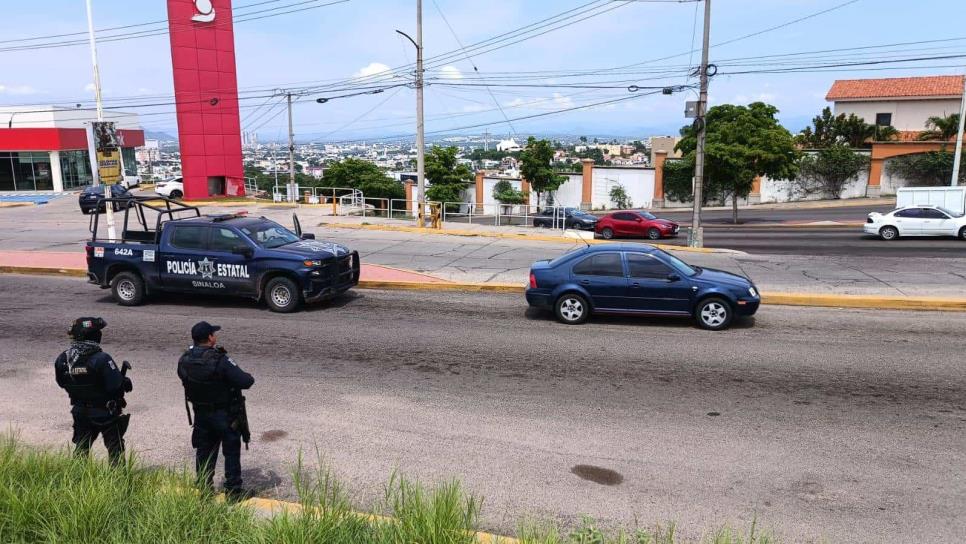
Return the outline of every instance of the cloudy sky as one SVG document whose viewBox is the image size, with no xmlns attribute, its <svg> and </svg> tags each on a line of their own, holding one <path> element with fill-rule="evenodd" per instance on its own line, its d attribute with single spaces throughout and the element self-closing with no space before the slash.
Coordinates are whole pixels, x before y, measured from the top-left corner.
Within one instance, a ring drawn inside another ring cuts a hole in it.
<svg viewBox="0 0 966 544">
<path fill-rule="evenodd" d="M 424 0 L 424 35 L 427 63 L 426 118 L 429 132 L 571 134 L 640 136 L 673 133 L 683 124 L 683 103 L 696 97 L 686 88 L 666 97 L 653 88 L 694 85 L 687 68 L 701 62 L 691 47 L 700 47 L 702 3 L 655 0 Z M 275 88 L 296 88 L 308 94 L 296 102 L 295 125 L 299 140 L 350 140 L 414 133 L 415 92 L 409 85 L 415 48 L 394 31 L 415 32 L 415 0 L 234 0 L 237 59 L 243 123 L 264 141 L 284 136 L 286 120 L 278 100 L 266 96 Z M 711 84 L 711 104 L 765 101 L 779 107 L 782 122 L 798 131 L 825 105 L 824 96 L 834 79 L 963 73 L 966 58 L 966 31 L 945 22 L 966 20 L 966 2 L 951 0 L 713 0 L 711 61 L 720 66 Z M 90 53 L 84 40 L 86 18 L 83 0 L 39 0 L 32 2 L 5 2 L 0 28 L 0 106 L 89 102 L 93 96 Z M 99 32 L 99 49 L 104 96 L 108 106 L 128 106 L 142 114 L 145 128 L 175 132 L 171 74 L 165 3 L 160 0 L 93 0 L 96 28 L 132 27 Z M 328 103 L 316 104 L 316 97 L 331 97 Z"/>
</svg>

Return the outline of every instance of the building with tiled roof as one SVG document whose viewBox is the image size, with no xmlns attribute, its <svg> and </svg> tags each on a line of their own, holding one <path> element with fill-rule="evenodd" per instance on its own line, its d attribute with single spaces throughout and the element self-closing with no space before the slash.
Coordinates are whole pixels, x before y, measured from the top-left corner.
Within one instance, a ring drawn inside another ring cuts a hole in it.
<svg viewBox="0 0 966 544">
<path fill-rule="evenodd" d="M 826 95 L 826 100 L 834 102 L 834 114 L 854 114 L 869 123 L 892 126 L 901 132 L 917 134 L 925 129 L 926 120 L 932 116 L 945 116 L 958 113 L 964 90 L 964 76 L 925 76 L 915 77 L 845 80 L 836 80 Z"/>
</svg>

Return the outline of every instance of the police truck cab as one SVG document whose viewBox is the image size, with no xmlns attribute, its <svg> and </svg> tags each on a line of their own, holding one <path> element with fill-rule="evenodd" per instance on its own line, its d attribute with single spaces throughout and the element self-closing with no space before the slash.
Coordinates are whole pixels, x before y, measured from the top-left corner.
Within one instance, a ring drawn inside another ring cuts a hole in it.
<svg viewBox="0 0 966 544">
<path fill-rule="evenodd" d="M 360 269 L 359 254 L 339 244 L 317 241 L 312 234 L 302 232 L 296 216 L 294 232 L 271 220 L 261 217 L 250 217 L 244 213 L 202 216 L 197 208 L 166 199 L 138 197 L 125 203 L 119 231 L 103 239 L 98 232 L 105 230 L 98 216 L 91 216 L 92 239 L 86 245 L 89 281 L 105 289 L 110 288 L 118 304 L 129 306 L 141 304 L 147 296 L 164 292 L 233 296 L 265 301 L 270 309 L 277 312 L 294 312 L 304 303 L 334 298 L 358 284 Z"/>
</svg>

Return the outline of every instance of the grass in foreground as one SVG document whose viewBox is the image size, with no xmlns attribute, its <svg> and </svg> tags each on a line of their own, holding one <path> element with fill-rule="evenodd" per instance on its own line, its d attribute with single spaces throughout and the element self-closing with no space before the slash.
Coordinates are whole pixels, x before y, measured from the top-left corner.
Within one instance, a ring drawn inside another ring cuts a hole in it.
<svg viewBox="0 0 966 544">
<path fill-rule="evenodd" d="M 474 532 L 478 525 L 481 500 L 464 493 L 457 482 L 446 483 L 429 490 L 400 477 L 393 476 L 386 485 L 382 508 L 388 517 L 360 515 L 353 510 L 346 489 L 325 469 L 309 475 L 299 460 L 292 478 L 302 506 L 301 511 L 284 513 L 268 518 L 258 516 L 251 508 L 227 503 L 194 489 L 192 474 L 144 468 L 133 460 L 113 469 L 97 459 L 76 459 L 65 452 L 52 452 L 25 447 L 11 438 L 0 438 L 0 543 L 130 543 L 171 544 L 213 542 L 237 543 L 468 544 L 475 541 Z M 672 544 L 680 542 L 673 526 L 652 531 L 620 532 L 609 536 L 587 519 L 579 530 L 563 533 L 553 525 L 523 524 L 520 529 L 520 541 L 530 544 Z M 702 540 L 714 544 L 773 544 L 775 540 L 757 534 L 754 525 L 747 536 L 725 529 Z"/>
</svg>

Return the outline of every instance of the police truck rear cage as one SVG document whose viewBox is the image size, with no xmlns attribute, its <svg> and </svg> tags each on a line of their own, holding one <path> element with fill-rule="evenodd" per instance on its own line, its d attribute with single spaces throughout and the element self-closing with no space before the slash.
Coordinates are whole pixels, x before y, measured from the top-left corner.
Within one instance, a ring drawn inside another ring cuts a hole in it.
<svg viewBox="0 0 966 544">
<path fill-rule="evenodd" d="M 198 207 L 187 205 L 169 198 L 161 197 L 134 196 L 122 198 L 109 198 L 98 200 L 104 203 L 105 207 L 112 206 L 116 209 L 123 210 L 124 215 L 119 239 L 119 243 L 144 243 L 153 244 L 157 243 L 162 224 L 168 221 L 175 221 L 199 217 L 201 213 Z M 92 234 L 91 242 L 97 242 L 97 237 L 100 215 L 95 213 L 91 217 L 89 229 Z M 147 212 L 156 214 L 154 221 L 153 230 L 149 227 Z M 135 221 L 131 222 L 132 214 Z"/>
</svg>

